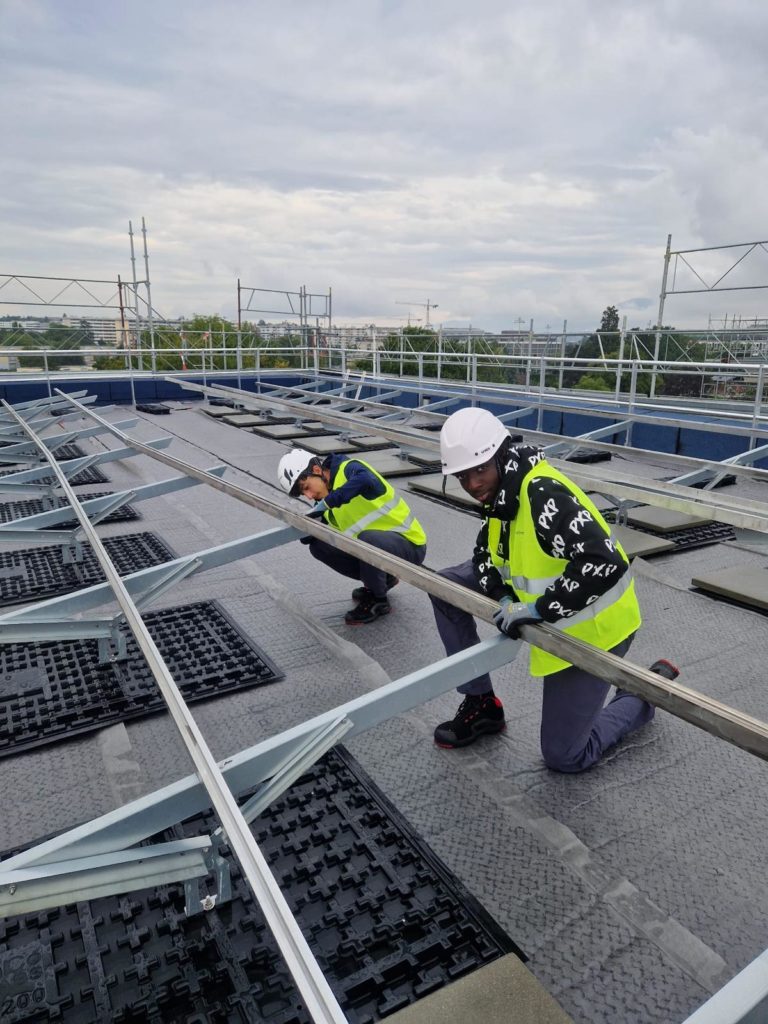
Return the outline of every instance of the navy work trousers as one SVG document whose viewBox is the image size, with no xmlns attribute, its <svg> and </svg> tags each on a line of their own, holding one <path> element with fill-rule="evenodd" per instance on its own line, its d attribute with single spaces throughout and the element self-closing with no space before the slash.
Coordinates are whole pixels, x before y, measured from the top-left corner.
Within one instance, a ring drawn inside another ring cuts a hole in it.
<svg viewBox="0 0 768 1024">
<path fill-rule="evenodd" d="M 378 598 L 382 598 L 387 594 L 386 572 L 371 565 L 314 537 L 309 544 L 310 553 L 317 559 L 342 575 L 358 580 Z M 356 538 L 389 553 L 419 565 L 423 563 L 426 553 L 426 545 L 415 545 L 401 534 L 387 530 L 364 530 Z"/>
<path fill-rule="evenodd" d="M 606 706 L 605 701 L 611 685 L 573 665 L 543 678 L 543 696 L 540 741 L 542 754 L 548 767 L 556 771 L 573 773 L 586 770 L 599 761 L 605 751 L 623 737 L 651 720 L 655 710 L 653 706 L 631 694 L 620 690 Z M 438 598 L 431 597 L 438 630 L 447 654 L 451 655 L 479 642 L 475 620 L 471 615 Z M 442 570 L 439 575 L 481 593 L 471 560 Z M 486 693 L 492 689 L 490 676 L 485 674 L 457 687 L 465 695 Z M 623 658 L 629 649 L 633 635 L 614 648 L 611 653 Z"/>
</svg>

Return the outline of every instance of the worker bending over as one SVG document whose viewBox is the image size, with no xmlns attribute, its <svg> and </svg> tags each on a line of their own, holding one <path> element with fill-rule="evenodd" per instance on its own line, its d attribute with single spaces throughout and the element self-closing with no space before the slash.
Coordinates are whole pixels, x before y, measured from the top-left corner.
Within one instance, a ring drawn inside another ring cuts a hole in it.
<svg viewBox="0 0 768 1024">
<path fill-rule="evenodd" d="M 443 475 L 455 475 L 464 490 L 481 503 L 483 519 L 472 560 L 443 570 L 439 574 L 500 602 L 494 620 L 503 633 L 518 639 L 520 626 L 542 621 L 565 633 L 618 656 L 625 655 L 642 620 L 627 556 L 610 534 L 610 528 L 587 495 L 546 461 L 540 448 L 512 442 L 503 422 L 482 408 L 465 408 L 451 415 L 442 426 L 440 442 Z M 560 658 L 532 645 L 530 649 L 530 673 L 544 678 L 540 750 L 548 767 L 563 772 L 580 772 L 594 765 L 611 745 L 653 719 L 655 707 L 636 696 L 621 690 L 604 706 L 611 685 Z M 466 746 L 484 734 L 498 733 L 505 728 L 504 710 L 487 673 L 458 687 L 465 697 L 454 719 L 438 726 L 434 733 L 437 745 L 450 748 Z M 432 596 L 437 627 L 448 655 L 479 642 L 472 615 Z M 652 669 L 674 679 L 675 667 L 660 661 Z"/>
<path fill-rule="evenodd" d="M 278 467 L 278 479 L 283 490 L 293 497 L 302 496 L 315 503 L 308 516 L 321 519 L 331 528 L 418 565 L 424 561 L 426 550 L 426 534 L 406 503 L 380 474 L 364 461 L 332 453 L 323 460 L 298 447 L 282 457 Z M 314 557 L 341 574 L 363 583 L 351 592 L 355 605 L 344 617 L 348 625 L 366 624 L 390 612 L 391 607 L 386 593 L 399 582 L 397 578 L 316 538 L 306 537 L 305 541 Z"/>
</svg>

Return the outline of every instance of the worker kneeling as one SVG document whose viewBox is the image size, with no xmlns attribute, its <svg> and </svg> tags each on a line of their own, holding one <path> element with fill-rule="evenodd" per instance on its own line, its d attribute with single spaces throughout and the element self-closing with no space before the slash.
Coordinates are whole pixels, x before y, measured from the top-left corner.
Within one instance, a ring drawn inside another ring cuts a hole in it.
<svg viewBox="0 0 768 1024">
<path fill-rule="evenodd" d="M 585 493 L 546 461 L 540 448 L 512 443 L 504 423 L 482 408 L 465 408 L 451 415 L 442 426 L 440 442 L 443 475 L 455 475 L 464 490 L 482 504 L 483 520 L 472 560 L 441 571 L 441 575 L 500 602 L 494 620 L 501 631 L 516 639 L 521 625 L 542 621 L 598 648 L 623 657 L 642 621 L 627 556 L 610 534 L 610 528 Z M 603 706 L 611 685 L 536 646 L 530 647 L 530 673 L 544 678 L 540 749 L 549 768 L 564 772 L 578 772 L 592 767 L 612 744 L 652 719 L 655 708 L 635 695 L 619 690 L 608 706 Z M 450 748 L 466 746 L 483 734 L 496 733 L 505 728 L 504 710 L 487 673 L 458 687 L 465 697 L 454 719 L 436 727 L 435 742 Z M 435 618 L 447 655 L 479 642 L 473 616 L 433 596 Z"/>
<path fill-rule="evenodd" d="M 424 561 L 426 550 L 425 532 L 404 501 L 384 478 L 365 462 L 332 453 L 323 460 L 302 449 L 294 449 L 281 458 L 278 468 L 278 479 L 282 488 L 292 497 L 302 496 L 315 503 L 307 516 L 321 519 L 331 528 L 418 565 Z M 386 593 L 399 582 L 397 578 L 316 538 L 306 538 L 311 554 L 317 559 L 343 575 L 361 581 L 363 585 L 351 591 L 355 606 L 344 617 L 348 625 L 366 624 L 388 613 L 392 610 Z"/>
</svg>

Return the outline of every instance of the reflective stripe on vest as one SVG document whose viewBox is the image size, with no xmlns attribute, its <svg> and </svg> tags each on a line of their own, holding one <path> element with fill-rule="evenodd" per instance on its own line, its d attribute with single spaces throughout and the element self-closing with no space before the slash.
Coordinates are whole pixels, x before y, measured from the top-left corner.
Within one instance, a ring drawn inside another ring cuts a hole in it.
<svg viewBox="0 0 768 1024">
<path fill-rule="evenodd" d="M 342 532 L 346 535 L 354 536 L 361 532 L 379 519 L 387 515 L 395 509 L 399 503 L 400 499 L 396 495 L 395 497 L 369 512 L 353 523 Z"/>
<path fill-rule="evenodd" d="M 572 626 L 594 619 L 597 615 L 617 602 L 632 585 L 633 581 L 629 572 L 625 572 L 614 586 L 585 608 L 571 616 L 548 624 L 554 628 L 563 631 Z"/>
<path fill-rule="evenodd" d="M 358 494 L 344 505 L 329 509 L 322 515 L 326 523 L 349 537 L 355 537 L 365 530 L 373 528 L 402 535 L 417 547 L 426 544 L 426 536 L 421 526 L 403 499 L 396 494 L 393 487 L 372 467 L 361 459 L 356 459 L 384 485 L 384 493 L 377 498 L 367 499 Z M 341 463 L 331 484 L 331 490 L 336 490 L 346 482 L 346 467 L 351 459 Z"/>
<path fill-rule="evenodd" d="M 501 566 L 496 566 L 505 583 L 509 585 L 517 592 L 523 592 L 540 595 L 559 578 L 561 574 L 533 579 L 519 575 L 513 576 L 507 563 Z M 615 535 L 611 533 L 607 535 L 623 555 L 623 551 Z"/>
</svg>

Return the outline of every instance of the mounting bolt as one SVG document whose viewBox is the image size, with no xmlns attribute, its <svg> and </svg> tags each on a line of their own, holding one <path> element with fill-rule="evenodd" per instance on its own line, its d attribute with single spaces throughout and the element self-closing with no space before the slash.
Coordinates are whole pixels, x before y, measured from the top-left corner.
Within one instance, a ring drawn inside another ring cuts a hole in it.
<svg viewBox="0 0 768 1024">
<path fill-rule="evenodd" d="M 216 895 L 208 895 L 203 899 L 201 901 L 201 906 L 204 911 L 209 911 L 215 908 L 216 900 Z"/>
</svg>

